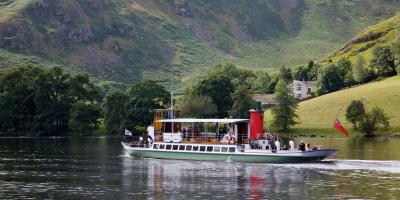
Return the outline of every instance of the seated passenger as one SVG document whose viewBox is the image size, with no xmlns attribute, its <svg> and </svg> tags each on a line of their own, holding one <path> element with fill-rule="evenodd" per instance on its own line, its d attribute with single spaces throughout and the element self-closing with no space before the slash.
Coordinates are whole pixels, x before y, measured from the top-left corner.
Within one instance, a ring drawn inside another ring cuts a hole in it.
<svg viewBox="0 0 400 200">
<path fill-rule="evenodd" d="M 312 150 L 318 150 L 317 146 L 315 145 Z"/>
<path fill-rule="evenodd" d="M 299 146 L 298 150 L 305 151 L 306 150 L 306 146 L 304 142 L 302 140 Z"/>
</svg>

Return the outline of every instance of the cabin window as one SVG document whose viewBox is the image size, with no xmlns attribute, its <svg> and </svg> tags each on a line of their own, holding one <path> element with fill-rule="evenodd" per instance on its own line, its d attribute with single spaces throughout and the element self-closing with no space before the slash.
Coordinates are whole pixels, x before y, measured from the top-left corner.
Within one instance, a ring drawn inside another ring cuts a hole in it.
<svg viewBox="0 0 400 200">
<path fill-rule="evenodd" d="M 213 150 L 213 146 L 207 146 L 207 152 L 212 152 Z"/>
<path fill-rule="evenodd" d="M 222 147 L 221 150 L 221 152 L 228 152 L 228 147 Z"/>
<path fill-rule="evenodd" d="M 180 145 L 179 148 L 179 150 L 185 150 L 185 145 Z"/>
<path fill-rule="evenodd" d="M 308 88 L 308 93 L 311 93 L 311 88 Z"/>
<path fill-rule="evenodd" d="M 158 149 L 159 148 L 159 144 L 154 144 L 153 147 L 153 149 Z"/>
<path fill-rule="evenodd" d="M 173 149 L 172 147 L 173 150 L 178 150 L 178 145 L 173 145 Z"/>
<path fill-rule="evenodd" d="M 160 149 L 164 149 L 165 147 L 165 145 L 164 144 L 160 144 L 159 150 Z"/>
<path fill-rule="evenodd" d="M 220 152 L 221 148 L 222 147 L 214 147 L 214 152 Z"/>
<path fill-rule="evenodd" d="M 199 146 L 193 146 L 193 151 L 198 151 L 199 150 Z"/>
<path fill-rule="evenodd" d="M 166 150 L 171 150 L 172 145 L 166 145 Z"/>
<path fill-rule="evenodd" d="M 229 152 L 235 152 L 235 147 L 229 147 Z"/>
<path fill-rule="evenodd" d="M 191 145 L 187 145 L 186 147 L 186 151 L 191 151 L 192 150 L 192 146 Z"/>
<path fill-rule="evenodd" d="M 200 151 L 204 151 L 203 152 L 206 150 L 206 146 L 200 146 Z"/>
</svg>

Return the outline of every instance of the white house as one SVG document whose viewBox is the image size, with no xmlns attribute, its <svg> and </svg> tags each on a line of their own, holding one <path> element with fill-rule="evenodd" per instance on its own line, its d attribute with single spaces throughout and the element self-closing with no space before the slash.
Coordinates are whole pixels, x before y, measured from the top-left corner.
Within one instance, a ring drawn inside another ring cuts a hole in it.
<svg viewBox="0 0 400 200">
<path fill-rule="evenodd" d="M 308 97 L 313 93 L 316 91 L 316 81 L 305 81 L 293 80 L 292 86 L 293 90 L 293 94 L 295 98 L 299 99 L 303 99 Z"/>
</svg>

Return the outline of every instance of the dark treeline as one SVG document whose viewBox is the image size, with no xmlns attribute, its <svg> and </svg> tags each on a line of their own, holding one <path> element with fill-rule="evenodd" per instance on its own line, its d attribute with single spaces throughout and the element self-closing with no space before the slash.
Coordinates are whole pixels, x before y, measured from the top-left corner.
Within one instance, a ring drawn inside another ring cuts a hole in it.
<svg viewBox="0 0 400 200">
<path fill-rule="evenodd" d="M 60 68 L 55 68 L 47 70 L 34 67 L 23 67 L 9 69 L 0 75 L 0 132 L 13 135 L 28 135 L 33 136 L 60 135 L 69 130 L 89 131 L 98 127 L 99 123 L 98 119 L 100 115 L 99 100 L 99 91 L 89 79 L 87 76 L 81 75 L 72 76 L 64 73 Z"/>
<path fill-rule="evenodd" d="M 87 135 L 102 127 L 106 133 L 120 133 L 125 127 L 138 132 L 143 132 L 145 127 L 151 123 L 153 116 L 152 109 L 168 107 L 169 99 L 169 94 L 164 87 L 153 81 L 146 80 L 130 86 L 126 89 L 112 90 L 113 89 L 101 90 L 85 75 L 73 75 L 65 74 L 61 68 L 44 69 L 33 67 L 10 68 L 4 72 L 0 73 L 0 134 L 5 135 L 45 136 L 72 133 Z M 286 105 L 291 102 L 291 109 L 284 108 L 283 110 L 291 110 L 289 122 L 286 117 L 274 121 L 282 121 L 291 123 L 276 125 L 286 130 L 295 123 L 294 118 L 296 104 L 290 98 L 286 98 L 290 90 L 283 90 L 283 85 L 288 86 L 293 79 L 317 81 L 318 89 L 316 95 L 320 95 L 339 90 L 346 87 L 367 82 L 382 77 L 392 76 L 398 74 L 396 70 L 400 61 L 400 42 L 395 42 L 387 46 L 379 46 L 374 49 L 369 65 L 361 56 L 357 58 L 353 64 L 349 59 L 343 58 L 336 62 L 329 62 L 325 64 L 316 64 L 310 60 L 307 66 L 300 66 L 294 69 L 282 67 L 278 73 L 270 74 L 265 71 L 255 71 L 238 67 L 233 64 L 217 65 L 202 79 L 187 88 L 178 103 L 184 117 L 249 118 L 248 110 L 256 107 L 256 103 L 250 98 L 252 93 L 275 93 L 275 88 L 280 81 L 280 94 Z"/>
</svg>

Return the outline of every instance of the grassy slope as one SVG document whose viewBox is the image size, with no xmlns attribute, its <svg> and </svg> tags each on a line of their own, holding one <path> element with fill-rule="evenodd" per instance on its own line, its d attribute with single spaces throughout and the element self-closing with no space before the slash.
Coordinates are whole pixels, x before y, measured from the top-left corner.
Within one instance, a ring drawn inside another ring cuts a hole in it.
<svg viewBox="0 0 400 200">
<path fill-rule="evenodd" d="M 339 49 L 335 51 L 323 59 L 323 61 L 328 61 L 326 60 L 331 59 L 334 61 L 338 60 L 342 57 L 347 57 L 353 60 L 355 56 L 359 55 L 363 57 L 368 61 L 370 60 L 373 48 L 378 45 L 389 44 L 395 40 L 399 33 L 400 17 L 400 13 L 397 13 L 396 15 L 375 25 L 371 26 L 367 28 L 361 32 L 355 37 Z"/>
<path fill-rule="evenodd" d="M 19 64 L 36 64 L 29 61 L 32 54 L 60 65 L 77 65 L 74 61 L 88 57 L 85 52 L 88 47 L 119 56 L 123 60 L 115 65 L 107 63 L 108 59 L 95 66 L 86 66 L 85 62 L 78 67 L 102 79 L 128 83 L 147 78 L 154 79 L 171 88 L 178 85 L 182 80 L 185 84 L 195 81 L 211 67 L 229 60 L 230 61 L 251 68 L 275 70 L 282 65 L 293 66 L 305 63 L 309 60 L 318 58 L 338 47 L 362 29 L 392 15 L 400 6 L 400 2 L 367 0 L 361 1 L 308 0 L 288 12 L 276 1 L 268 1 L 256 0 L 252 1 L 238 0 L 233 4 L 229 1 L 187 1 L 193 14 L 192 19 L 177 14 L 172 1 L 162 0 L 139 0 L 135 1 L 121 0 L 104 1 L 104 9 L 94 11 L 86 6 L 83 13 L 67 23 L 65 33 L 59 33 L 50 26 L 60 23 L 57 19 L 50 19 L 24 12 L 25 7 L 35 0 L 8 0 L 9 3 L 0 3 L 0 23 L 9 23 L 9 19 L 26 20 L 38 36 L 47 39 L 56 34 L 59 45 L 44 41 L 43 46 L 49 53 L 39 53 L 34 50 L 17 50 L 12 53 L 14 58 L 20 57 Z M 66 35 L 82 23 L 89 24 L 97 31 L 92 39 L 83 43 L 74 43 L 61 35 Z M 199 38 L 186 24 L 188 20 L 193 20 L 201 26 L 203 30 L 211 35 L 212 42 Z M 111 33 L 106 27 L 118 24 L 123 27 L 134 27 L 138 32 L 139 38 L 121 33 Z M 172 61 L 165 61 L 160 50 L 161 43 L 171 49 L 175 55 Z M 12 62 L 8 64 L 8 52 L 0 51 L 1 68 L 15 66 Z M 58 12 L 66 10 L 70 7 L 55 2 L 49 6 Z M 250 39 L 243 41 L 235 34 L 239 31 L 245 32 Z M 121 47 L 118 51 L 113 51 L 111 45 L 117 41 Z M 20 38 L 20 34 L 16 32 L 14 37 Z M 23 41 L 30 41 L 30 38 L 22 38 Z M 61 1 L 62 2 L 83 2 L 83 1 Z"/>
<path fill-rule="evenodd" d="M 329 136 L 330 134 L 334 134 L 336 136 L 343 136 L 332 128 L 336 114 L 343 124 L 353 137 L 361 134 L 359 132 L 352 130 L 350 123 L 345 120 L 345 115 L 346 109 L 352 100 L 362 99 L 366 105 L 367 109 L 376 106 L 383 108 L 390 118 L 391 129 L 386 131 L 383 130 L 377 131 L 381 134 L 400 134 L 400 76 L 396 76 L 379 81 L 357 86 L 339 91 L 301 102 L 297 111 L 299 124 L 294 126 L 293 133 L 309 135 L 312 134 Z M 265 117 L 268 128 L 272 117 L 270 111 L 266 111 Z"/>
</svg>

